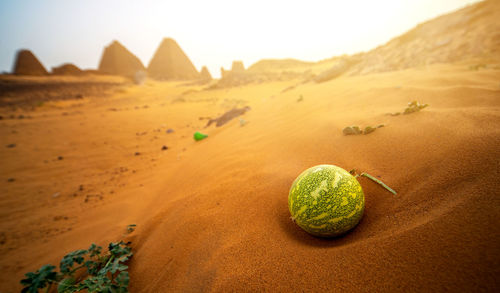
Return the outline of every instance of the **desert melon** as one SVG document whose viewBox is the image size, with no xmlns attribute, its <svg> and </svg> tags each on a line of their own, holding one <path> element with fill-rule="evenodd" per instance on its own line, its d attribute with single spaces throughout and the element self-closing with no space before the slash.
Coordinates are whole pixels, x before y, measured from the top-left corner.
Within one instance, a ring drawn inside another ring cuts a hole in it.
<svg viewBox="0 0 500 293">
<path fill-rule="evenodd" d="M 308 169 L 301 173 L 294 181 L 289 192 L 288 203 L 290 212 L 293 220 L 304 230 L 313 235 L 323 237 L 333 237 L 341 235 L 347 232 L 356 226 L 363 216 L 365 205 L 364 194 L 361 186 L 355 177 L 345 170 L 339 167 L 332 165 L 319 165 Z"/>
</svg>

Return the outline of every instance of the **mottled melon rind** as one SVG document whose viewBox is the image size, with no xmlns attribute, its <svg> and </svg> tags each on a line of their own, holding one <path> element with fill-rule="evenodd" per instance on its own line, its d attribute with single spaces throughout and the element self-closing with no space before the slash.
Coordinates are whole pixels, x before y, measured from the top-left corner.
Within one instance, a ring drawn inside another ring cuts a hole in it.
<svg viewBox="0 0 500 293">
<path fill-rule="evenodd" d="M 339 236 L 347 232 L 356 226 L 363 216 L 365 204 L 363 191 L 359 183 L 354 176 L 345 170 L 334 165 L 318 165 L 306 170 L 296 178 L 291 187 L 288 200 L 289 208 L 292 218 L 305 231 L 313 235 L 321 237 L 334 237 Z"/>
</svg>

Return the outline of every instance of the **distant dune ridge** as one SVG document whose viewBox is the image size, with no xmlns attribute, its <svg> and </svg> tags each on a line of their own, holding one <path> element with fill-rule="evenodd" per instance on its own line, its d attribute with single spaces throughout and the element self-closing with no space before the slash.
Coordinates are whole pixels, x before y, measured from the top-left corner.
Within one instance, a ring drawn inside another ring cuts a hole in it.
<svg viewBox="0 0 500 293">
<path fill-rule="evenodd" d="M 37 58 L 30 50 L 22 49 L 17 52 L 15 62 L 13 73 L 17 75 L 47 75 L 48 73 L 45 68 Z"/>
<path fill-rule="evenodd" d="M 391 71 L 432 64 L 455 62 L 478 57 L 485 58 L 498 58 L 500 54 L 500 23 L 498 19 L 500 12 L 500 1 L 487 0 L 438 17 L 418 25 L 406 33 L 366 53 L 361 53 L 350 56 L 345 56 L 344 60 L 349 61 L 356 60 L 356 64 L 345 68 L 346 75 L 356 75 Z"/>
<path fill-rule="evenodd" d="M 98 71 L 105 74 L 118 75 L 134 78 L 138 71 L 144 71 L 145 68 L 141 61 L 133 54 L 120 43 L 115 40 L 108 46 L 104 49 L 99 66 Z"/>
<path fill-rule="evenodd" d="M 177 43 L 176 41 L 171 38 L 164 38 L 150 62 L 147 69 L 149 77 L 161 80 L 187 80 L 198 79 L 200 76 L 193 64 Z"/>
</svg>

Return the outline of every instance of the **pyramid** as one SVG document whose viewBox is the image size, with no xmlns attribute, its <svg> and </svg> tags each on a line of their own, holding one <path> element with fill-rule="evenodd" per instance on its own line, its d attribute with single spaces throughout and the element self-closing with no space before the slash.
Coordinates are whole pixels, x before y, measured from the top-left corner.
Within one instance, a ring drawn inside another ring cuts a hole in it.
<svg viewBox="0 0 500 293">
<path fill-rule="evenodd" d="M 69 63 L 67 63 L 56 67 L 52 67 L 52 74 L 57 75 L 81 75 L 85 73 L 79 68 L 73 64 Z"/>
<path fill-rule="evenodd" d="M 153 78 L 163 80 L 181 79 L 180 80 L 198 79 L 200 76 L 196 69 L 192 63 L 176 42 L 176 41 L 170 38 L 164 38 L 149 64 L 148 69 L 148 75 Z"/>
<path fill-rule="evenodd" d="M 245 71 L 245 69 L 242 61 L 233 61 L 231 71 L 234 73 L 241 73 Z"/>
<path fill-rule="evenodd" d="M 115 75 L 119 75 L 133 78 L 138 71 L 144 71 L 145 69 L 143 65 L 139 59 L 129 51 L 121 44 L 115 40 L 109 46 L 105 47 L 98 69 L 100 73 Z"/>
<path fill-rule="evenodd" d="M 26 49 L 22 49 L 17 52 L 16 57 L 13 73 L 17 75 L 47 75 L 48 73 L 44 67 L 32 52 Z"/>
<path fill-rule="evenodd" d="M 200 73 L 200 79 L 204 81 L 208 81 L 212 80 L 212 77 L 206 66 L 203 66 Z"/>
</svg>

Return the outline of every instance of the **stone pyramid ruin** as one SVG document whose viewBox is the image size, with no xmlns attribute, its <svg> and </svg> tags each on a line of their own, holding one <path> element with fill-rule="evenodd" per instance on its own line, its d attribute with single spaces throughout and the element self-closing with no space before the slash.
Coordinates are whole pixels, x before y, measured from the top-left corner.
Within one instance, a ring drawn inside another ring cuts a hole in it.
<svg viewBox="0 0 500 293">
<path fill-rule="evenodd" d="M 148 71 L 148 76 L 160 80 L 187 80 L 198 79 L 200 76 L 193 64 L 177 43 L 176 41 L 170 38 L 164 38 L 150 62 L 147 69 Z"/>
<path fill-rule="evenodd" d="M 84 74 L 84 71 L 83 71 L 79 68 L 73 64 L 69 63 L 65 63 L 57 67 L 52 67 L 52 69 L 51 71 L 53 75 L 72 75 L 72 76 L 76 75 L 80 75 Z"/>
<path fill-rule="evenodd" d="M 203 81 L 211 81 L 212 79 L 212 77 L 206 66 L 203 66 L 200 73 L 200 79 Z"/>
<path fill-rule="evenodd" d="M 17 75 L 47 75 L 48 73 L 44 67 L 36 57 L 30 50 L 22 49 L 17 52 L 14 66 L 13 73 Z"/>
<path fill-rule="evenodd" d="M 233 73 L 243 73 L 245 70 L 244 66 L 242 61 L 233 61 L 232 65 L 231 70 Z"/>
<path fill-rule="evenodd" d="M 101 73 L 107 74 L 124 76 L 134 78 L 137 72 L 146 70 L 141 61 L 121 44 L 115 40 L 109 46 L 105 47 L 99 66 L 98 71 Z"/>
</svg>

